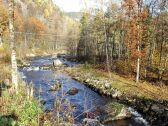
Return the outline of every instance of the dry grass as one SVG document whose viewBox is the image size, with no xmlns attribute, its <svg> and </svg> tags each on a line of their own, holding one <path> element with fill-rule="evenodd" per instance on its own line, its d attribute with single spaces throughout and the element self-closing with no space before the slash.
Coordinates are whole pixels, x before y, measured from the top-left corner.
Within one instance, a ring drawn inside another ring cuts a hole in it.
<svg viewBox="0 0 168 126">
<path fill-rule="evenodd" d="M 8 79 L 10 80 L 11 76 L 10 78 L 10 73 L 11 73 L 9 64 L 4 63 L 0 63 L 0 81 L 7 79 Z"/>
<path fill-rule="evenodd" d="M 0 47 L 0 65 L 5 63 L 9 63 L 10 61 L 10 48 L 8 44 L 2 44 L 4 45 Z"/>
<path fill-rule="evenodd" d="M 154 85 L 150 83 L 144 82 L 135 83 L 135 81 L 133 81 L 128 78 L 128 79 L 121 77 L 113 73 L 111 73 L 111 78 L 110 78 L 108 73 L 100 70 L 94 69 L 90 67 L 88 68 L 81 66 L 76 69 L 72 70 L 71 74 L 77 72 L 78 76 L 81 72 L 81 75 L 85 75 L 89 74 L 91 78 L 92 77 L 102 79 L 108 80 L 111 83 L 112 87 L 116 88 L 121 91 L 127 94 L 132 96 L 136 96 L 150 99 L 157 100 L 167 100 L 168 102 L 168 86 L 162 84 L 158 85 Z"/>
<path fill-rule="evenodd" d="M 0 47 L 0 58 L 4 57 L 6 54 L 4 47 Z"/>
</svg>

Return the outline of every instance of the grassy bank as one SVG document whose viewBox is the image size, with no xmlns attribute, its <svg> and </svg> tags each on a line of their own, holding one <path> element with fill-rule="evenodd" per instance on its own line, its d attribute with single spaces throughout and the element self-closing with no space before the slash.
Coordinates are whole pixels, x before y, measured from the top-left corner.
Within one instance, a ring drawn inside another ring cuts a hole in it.
<svg viewBox="0 0 168 126">
<path fill-rule="evenodd" d="M 16 94 L 10 83 L 10 68 L 9 64 L 3 64 L 1 63 L 0 69 L 2 70 L 0 78 L 1 80 L 1 86 L 0 90 L 1 94 L 0 99 L 0 126 L 21 126 L 19 125 L 28 126 L 35 126 L 39 125 L 40 121 L 40 117 L 42 114 L 42 110 L 39 105 L 36 99 L 32 98 L 28 98 L 28 97 L 26 89 L 26 84 L 22 81 L 20 79 L 19 84 L 18 94 Z"/>
<path fill-rule="evenodd" d="M 37 100 L 33 98 L 28 98 L 26 85 L 27 84 L 20 79 L 19 82 L 19 86 L 18 93 L 17 95 L 11 84 L 11 74 L 10 55 L 9 46 L 8 44 L 4 44 L 3 47 L 0 47 L 0 91 L 0 126 L 18 126 L 22 125 L 23 126 L 35 126 L 39 124 L 40 117 L 42 114 L 42 110 L 40 106 L 39 105 Z"/>
<path fill-rule="evenodd" d="M 133 81 L 119 76 L 113 73 L 110 73 L 111 75 L 111 77 L 109 77 L 109 73 L 107 73 L 97 69 L 92 68 L 92 66 L 88 65 L 82 65 L 76 68 L 72 68 L 67 69 L 67 72 L 73 76 L 75 76 L 79 79 L 84 80 L 82 81 L 89 79 L 87 78 L 92 78 L 96 80 L 103 80 L 109 83 L 112 88 L 115 88 L 129 96 L 134 96 L 138 97 L 143 98 L 154 100 L 164 100 L 168 101 L 168 87 L 164 85 L 160 86 L 153 85 L 149 83 L 145 82 L 136 83 Z M 100 87 L 96 87 L 99 88 L 101 88 L 101 84 Z"/>
</svg>

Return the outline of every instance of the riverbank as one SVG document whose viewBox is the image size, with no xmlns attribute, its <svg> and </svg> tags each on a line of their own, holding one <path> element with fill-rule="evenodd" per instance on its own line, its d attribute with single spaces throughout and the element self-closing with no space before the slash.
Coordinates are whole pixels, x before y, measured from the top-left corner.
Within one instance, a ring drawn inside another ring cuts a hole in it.
<svg viewBox="0 0 168 126">
<path fill-rule="evenodd" d="M 26 83 L 21 80 L 20 78 L 19 83 L 18 93 L 16 93 L 13 87 L 10 82 L 10 64 L 6 63 L 5 64 L 1 63 L 0 69 L 2 70 L 0 77 L 1 82 L 0 83 L 1 84 L 0 89 L 0 126 L 12 126 L 27 125 L 25 126 L 34 125 L 39 125 L 42 115 L 42 110 L 38 103 L 38 101 L 32 97 L 29 97 L 27 93 L 27 90 Z"/>
<path fill-rule="evenodd" d="M 111 78 L 107 75 L 109 74 L 102 71 L 94 69 L 91 66 L 87 65 L 82 65 L 75 68 L 67 68 L 65 71 L 75 79 L 83 83 L 87 86 L 91 88 L 95 91 L 102 95 L 108 96 L 116 99 L 120 102 L 125 104 L 130 105 L 134 108 L 139 112 L 144 115 L 145 118 L 149 121 L 152 126 L 159 125 L 163 125 L 163 126 L 168 124 L 168 87 L 164 86 L 160 87 L 147 83 L 143 82 L 144 83 L 139 83 L 137 84 L 133 81 L 128 80 L 112 73 L 111 74 Z"/>
</svg>

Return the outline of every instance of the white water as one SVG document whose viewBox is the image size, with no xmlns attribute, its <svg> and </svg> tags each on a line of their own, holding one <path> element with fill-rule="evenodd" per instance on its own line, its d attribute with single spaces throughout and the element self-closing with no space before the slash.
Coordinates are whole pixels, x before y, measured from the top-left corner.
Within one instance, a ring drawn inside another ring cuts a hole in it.
<svg viewBox="0 0 168 126">
<path fill-rule="evenodd" d="M 142 122 L 145 126 L 149 126 L 148 122 L 141 116 L 143 115 L 141 115 L 136 111 L 134 109 L 130 107 L 128 109 L 135 118 L 135 121 L 138 122 Z"/>
</svg>

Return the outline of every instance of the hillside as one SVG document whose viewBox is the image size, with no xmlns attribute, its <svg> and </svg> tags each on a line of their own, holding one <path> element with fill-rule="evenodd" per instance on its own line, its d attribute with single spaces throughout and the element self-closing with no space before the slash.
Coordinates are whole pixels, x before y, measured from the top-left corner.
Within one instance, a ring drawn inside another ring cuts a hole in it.
<svg viewBox="0 0 168 126">
<path fill-rule="evenodd" d="M 69 17 L 78 21 L 82 18 L 83 14 L 82 12 L 66 12 L 65 15 L 69 16 Z"/>
</svg>

